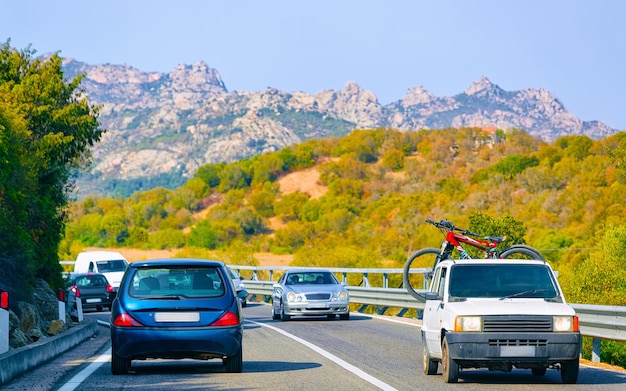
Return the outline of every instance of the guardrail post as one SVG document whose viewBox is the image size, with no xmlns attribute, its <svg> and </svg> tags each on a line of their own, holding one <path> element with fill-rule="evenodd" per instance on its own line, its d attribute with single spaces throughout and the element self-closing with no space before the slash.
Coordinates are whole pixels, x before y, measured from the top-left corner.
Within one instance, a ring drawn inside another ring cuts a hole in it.
<svg viewBox="0 0 626 391">
<path fill-rule="evenodd" d="M 592 362 L 601 362 L 600 356 L 601 346 L 601 339 L 597 338 L 593 338 L 592 349 Z"/>
<path fill-rule="evenodd" d="M 366 287 L 370 287 L 370 285 L 368 279 L 368 273 L 363 273 L 363 286 Z"/>
<path fill-rule="evenodd" d="M 59 287 L 58 292 L 58 319 L 64 322 L 65 324 L 66 320 L 66 315 L 65 294 L 65 290 Z"/>
<path fill-rule="evenodd" d="M 9 350 L 9 293 L 0 289 L 0 354 L 3 354 Z"/>
<path fill-rule="evenodd" d="M 383 273 L 383 288 L 388 288 L 388 273 Z"/>
</svg>

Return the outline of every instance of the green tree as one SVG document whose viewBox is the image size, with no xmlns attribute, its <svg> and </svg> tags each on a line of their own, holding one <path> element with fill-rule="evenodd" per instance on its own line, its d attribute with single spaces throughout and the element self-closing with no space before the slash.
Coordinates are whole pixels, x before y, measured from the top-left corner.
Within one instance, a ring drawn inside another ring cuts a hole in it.
<svg viewBox="0 0 626 391">
<path fill-rule="evenodd" d="M 275 214 L 279 217 L 285 222 L 295 220 L 299 218 L 303 205 L 305 205 L 309 199 L 309 196 L 307 194 L 298 192 L 288 194 L 284 195 L 280 200 L 276 202 L 274 206 L 274 210 Z"/>
<path fill-rule="evenodd" d="M 383 167 L 389 170 L 394 171 L 398 171 L 404 168 L 405 154 L 404 152 L 398 149 L 394 148 L 390 148 L 383 154 L 381 163 Z"/>
<path fill-rule="evenodd" d="M 218 187 L 220 184 L 221 173 L 225 166 L 225 164 L 222 163 L 218 164 L 209 164 L 199 167 L 194 176 L 194 178 L 198 178 L 204 181 L 209 187 L 214 188 Z"/>
<path fill-rule="evenodd" d="M 46 59 L 34 57 L 35 51 L 29 48 L 21 51 L 13 49 L 7 41 L 0 49 L 0 100 L 5 117 L 12 118 L 11 122 L 5 120 L 3 132 L 13 133 L 12 140 L 17 142 L 2 147 L 21 153 L 20 164 L 9 168 L 15 173 L 6 172 L 10 175 L 24 175 L 26 180 L 15 189 L 13 200 L 7 199 L 5 193 L 0 193 L 0 204 L 14 204 L 23 201 L 26 207 L 13 217 L 8 217 L 14 224 L 2 225 L 0 237 L 13 238 L 8 243 L 10 248 L 15 245 L 15 240 L 27 240 L 20 232 L 27 232 L 29 236 L 27 245 L 29 258 L 15 260 L 24 272 L 17 276 L 6 275 L 8 285 L 13 286 L 18 279 L 30 286 L 35 278 L 42 278 L 51 283 L 53 287 L 62 287 L 61 268 L 58 262 L 58 252 L 67 216 L 67 207 L 76 173 L 90 160 L 89 148 L 99 141 L 104 131 L 100 127 L 97 119 L 99 108 L 91 105 L 80 89 L 82 75 L 66 82 L 62 69 L 62 59 L 56 53 Z M 15 223 L 21 224 L 17 239 L 11 231 L 16 231 Z M 11 249 L 2 247 L 0 253 L 12 253 Z M 2 186 L 15 185 L 5 182 Z M 10 206 L 2 211 L 11 211 Z"/>
<path fill-rule="evenodd" d="M 218 241 L 217 235 L 209 220 L 204 219 L 199 221 L 191 231 L 188 240 L 188 245 L 196 247 L 211 249 L 215 249 L 217 247 Z"/>
</svg>

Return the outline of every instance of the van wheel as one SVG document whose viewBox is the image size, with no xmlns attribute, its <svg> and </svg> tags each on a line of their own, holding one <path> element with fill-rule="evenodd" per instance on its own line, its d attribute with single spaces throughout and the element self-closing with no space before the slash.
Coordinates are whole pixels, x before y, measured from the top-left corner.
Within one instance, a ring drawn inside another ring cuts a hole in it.
<svg viewBox="0 0 626 391">
<path fill-rule="evenodd" d="M 565 361 L 561 363 L 561 376 L 563 384 L 576 384 L 579 372 L 579 359 L 577 359 Z"/>
<path fill-rule="evenodd" d="M 438 367 L 438 363 L 436 361 L 432 360 L 429 353 L 425 343 L 423 341 L 422 345 L 423 349 L 423 364 L 424 374 L 429 375 L 435 375 L 437 372 Z"/>
<path fill-rule="evenodd" d="M 449 383 L 455 383 L 458 381 L 459 367 L 457 363 L 450 357 L 449 350 L 449 346 L 447 341 L 447 337 L 444 337 L 442 348 L 442 373 L 444 382 Z"/>
</svg>

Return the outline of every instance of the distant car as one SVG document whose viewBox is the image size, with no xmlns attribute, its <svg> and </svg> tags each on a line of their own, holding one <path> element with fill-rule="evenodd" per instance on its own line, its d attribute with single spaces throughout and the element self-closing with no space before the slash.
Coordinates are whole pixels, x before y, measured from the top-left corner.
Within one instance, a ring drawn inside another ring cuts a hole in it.
<svg viewBox="0 0 626 391">
<path fill-rule="evenodd" d="M 272 319 L 290 320 L 291 316 L 326 316 L 330 319 L 334 319 L 338 314 L 341 320 L 348 320 L 350 315 L 349 308 L 349 294 L 345 286 L 339 282 L 335 276 L 327 269 L 288 269 L 273 286 L 272 301 Z"/>
<path fill-rule="evenodd" d="M 153 358 L 172 359 L 221 359 L 226 372 L 242 372 L 242 357 L 243 317 L 237 299 L 247 297 L 247 291 L 235 292 L 230 275 L 223 262 L 197 259 L 159 259 L 134 262 L 130 264 L 121 282 L 117 296 L 113 303 L 110 320 L 112 353 L 111 369 L 114 375 L 126 374 L 130 368 L 133 361 Z"/>
<path fill-rule="evenodd" d="M 104 274 L 108 281 L 116 292 L 120 282 L 128 263 L 126 259 L 121 253 L 114 251 L 85 251 L 78 254 L 74 266 L 74 272 L 79 273 L 100 273 Z"/>
<path fill-rule="evenodd" d="M 71 273 L 68 277 L 67 281 L 66 296 L 67 308 L 72 318 L 78 318 L 77 309 L 77 298 L 81 298 L 82 309 L 95 309 L 102 312 L 104 308 L 110 309 L 115 296 L 115 292 L 104 275 L 99 273 Z"/>
<path fill-rule="evenodd" d="M 229 266 L 226 266 L 228 270 L 232 280 L 235 287 L 236 292 L 238 292 L 246 289 L 244 284 L 243 281 L 243 277 L 241 276 L 236 272 Z M 245 296 L 244 298 L 240 298 L 240 300 L 242 307 L 246 307 L 247 305 L 247 299 Z"/>
</svg>

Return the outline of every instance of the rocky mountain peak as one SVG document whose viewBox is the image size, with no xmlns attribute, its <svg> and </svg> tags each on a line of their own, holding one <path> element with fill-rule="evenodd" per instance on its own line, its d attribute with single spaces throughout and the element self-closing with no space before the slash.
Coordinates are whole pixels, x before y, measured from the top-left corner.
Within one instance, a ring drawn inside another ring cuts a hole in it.
<svg viewBox="0 0 626 391">
<path fill-rule="evenodd" d="M 412 106 L 420 104 L 426 104 L 431 102 L 436 99 L 435 95 L 423 88 L 423 86 L 419 86 L 410 88 L 404 97 L 402 101 L 404 106 Z"/>
<path fill-rule="evenodd" d="M 485 75 L 482 75 L 466 89 L 465 93 L 468 95 L 482 95 L 490 93 L 497 93 L 501 91 L 500 87 L 492 83 Z"/>
<path fill-rule="evenodd" d="M 180 64 L 168 74 L 172 82 L 172 87 L 177 90 L 187 90 L 193 92 L 200 92 L 219 91 L 228 92 L 224 84 L 218 71 L 209 67 L 205 62 L 199 61 L 191 65 Z"/>
<path fill-rule="evenodd" d="M 386 127 L 402 131 L 456 127 L 494 126 L 504 130 L 518 128 L 547 141 L 569 134 L 585 134 L 596 139 L 617 132 L 598 121 L 582 121 L 567 111 L 558 99 L 545 89 L 528 89 L 520 91 L 504 91 L 483 75 L 463 93 L 449 97 L 438 97 L 421 86 L 410 88 L 403 99 L 384 106 L 379 103 L 375 94 L 350 80 L 340 90 L 324 90 L 312 95 L 302 92 L 284 92 L 272 87 L 262 91 L 228 91 L 218 71 L 201 61 L 191 65 L 179 65 L 168 73 L 143 72 L 127 65 L 89 65 L 69 58 L 64 64 L 64 71 L 68 78 L 85 72 L 84 87 L 91 103 L 103 106 L 99 119 L 107 133 L 93 149 L 93 165 L 88 177 L 77 183 L 82 195 L 106 193 L 107 184 L 115 191 L 120 180 L 135 184 L 126 186 L 130 190 L 152 188 L 146 184 L 163 185 L 165 181 L 170 188 L 182 185 L 200 166 L 208 163 L 231 162 L 267 152 L 271 152 L 308 139 L 345 135 L 356 129 Z"/>
</svg>

